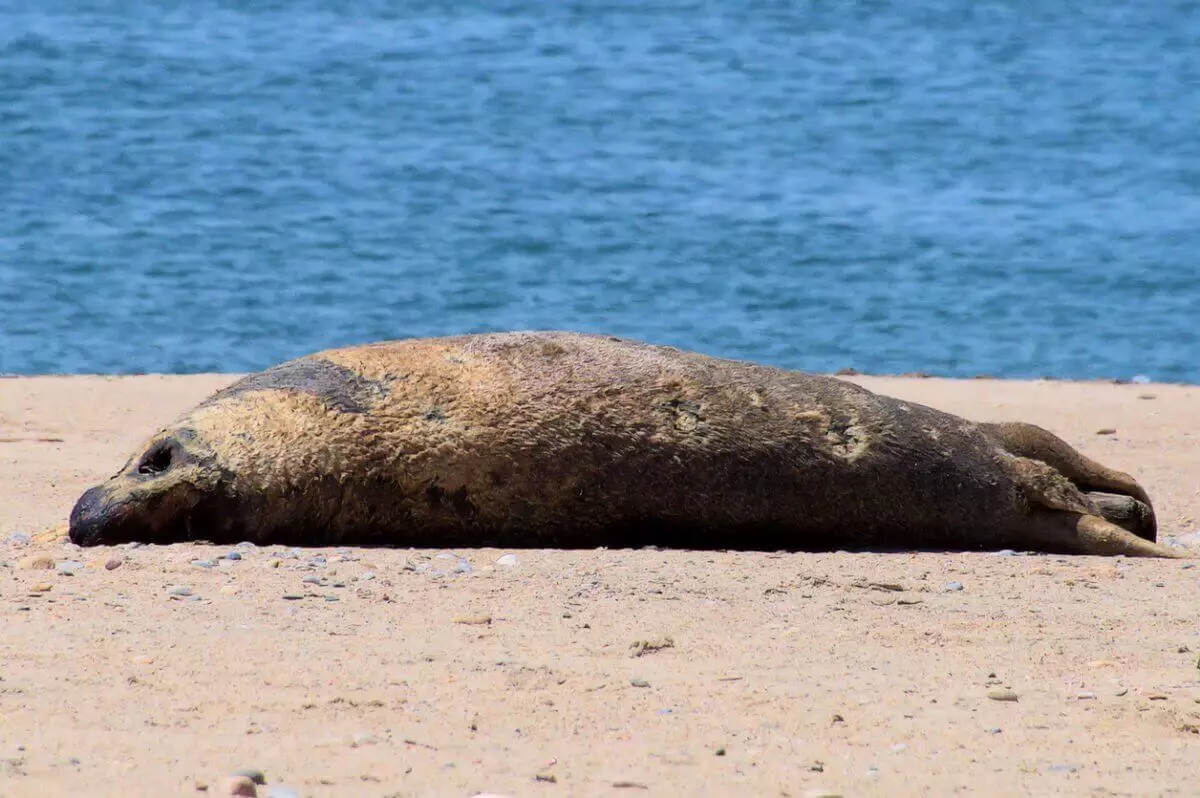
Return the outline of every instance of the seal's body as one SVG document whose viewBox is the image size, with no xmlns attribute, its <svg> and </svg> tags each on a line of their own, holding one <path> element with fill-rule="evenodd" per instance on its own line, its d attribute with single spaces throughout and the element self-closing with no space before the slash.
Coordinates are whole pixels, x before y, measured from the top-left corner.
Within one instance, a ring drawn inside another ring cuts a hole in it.
<svg viewBox="0 0 1200 798">
<path fill-rule="evenodd" d="M 1158 546 L 1148 498 L 1132 478 L 1088 460 L 1049 433 L 1026 424 L 981 425 L 910 402 L 880 396 L 845 381 L 725 360 L 615 338 L 567 333 L 511 333 L 391 342 L 317 353 L 247 377 L 219 392 L 152 439 L 114 478 L 82 495 L 71 516 L 70 536 L 78 544 L 196 540 L 297 544 L 608 546 L 650 544 L 695 547 L 822 549 L 857 547 L 1016 548 L 1170 556 Z"/>
</svg>

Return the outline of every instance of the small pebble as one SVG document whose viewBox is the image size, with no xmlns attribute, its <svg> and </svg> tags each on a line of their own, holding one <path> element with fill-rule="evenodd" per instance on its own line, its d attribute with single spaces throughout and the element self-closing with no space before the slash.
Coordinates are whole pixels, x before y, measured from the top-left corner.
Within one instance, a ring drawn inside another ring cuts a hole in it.
<svg viewBox="0 0 1200 798">
<path fill-rule="evenodd" d="M 302 577 L 302 583 L 309 584 L 319 585 L 321 582 L 321 577 L 313 575 Z"/>
<path fill-rule="evenodd" d="M 544 772 L 535 773 L 535 780 L 539 782 L 552 783 L 557 783 L 557 777 L 552 773 Z"/>
<path fill-rule="evenodd" d="M 1015 556 L 1016 552 L 1011 549 L 1003 549 L 994 553 L 998 556 Z"/>
<path fill-rule="evenodd" d="M 1128 688 L 1122 687 L 1114 691 L 1114 695 L 1118 697 L 1124 696 L 1128 694 Z"/>
<path fill-rule="evenodd" d="M 26 556 L 18 561 L 17 568 L 24 570 L 52 570 L 55 566 L 55 561 L 53 557 L 43 554 Z"/>
<path fill-rule="evenodd" d="M 358 747 L 377 744 L 380 741 L 376 735 L 369 733 L 357 733 L 352 736 L 351 747 Z"/>
<path fill-rule="evenodd" d="M 244 776 L 229 776 L 224 783 L 224 794 L 228 796 L 239 796 L 243 798 L 256 798 L 257 794 L 257 788 L 254 781 Z"/>
<path fill-rule="evenodd" d="M 1093 700 L 1097 699 L 1096 693 L 1092 692 L 1081 692 L 1076 695 L 1076 700 Z"/>
<path fill-rule="evenodd" d="M 84 563 L 73 560 L 65 560 L 56 564 L 55 569 L 58 573 L 68 576 L 73 576 L 77 572 L 84 568 Z"/>
<path fill-rule="evenodd" d="M 43 593 L 51 591 L 53 586 L 48 583 L 38 583 L 33 585 L 29 588 L 29 592 L 34 593 Z"/>
<path fill-rule="evenodd" d="M 244 777 L 249 779 L 256 785 L 266 785 L 266 777 L 264 771 L 256 768 L 242 768 L 233 771 L 230 775 Z"/>
<path fill-rule="evenodd" d="M 291 593 L 287 593 L 282 595 L 283 600 L 293 601 L 300 600 L 306 597 L 304 594 Z"/>
<path fill-rule="evenodd" d="M 472 567 L 466 559 L 459 559 L 457 562 L 453 570 L 454 573 L 468 573 L 472 572 Z"/>
<path fill-rule="evenodd" d="M 112 571 L 120 568 L 123 563 L 123 560 L 117 558 L 113 558 L 106 561 L 104 565 L 105 569 L 109 571 Z"/>
<path fill-rule="evenodd" d="M 1113 435 L 1117 433 L 1117 430 L 1114 428 L 1103 428 L 1096 430 L 1095 435 Z"/>
<path fill-rule="evenodd" d="M 1019 700 L 1017 693 L 1008 689 L 995 689 L 987 691 L 987 697 L 992 700 L 1004 702 L 1015 702 Z"/>
<path fill-rule="evenodd" d="M 953 592 L 962 591 L 964 588 L 963 583 L 955 581 L 947 582 L 944 588 L 946 591 Z"/>
<path fill-rule="evenodd" d="M 456 561 L 459 559 L 458 555 L 453 554 L 448 552 L 440 552 L 434 556 L 434 559 L 443 560 L 451 560 Z"/>
<path fill-rule="evenodd" d="M 993 727 L 985 730 L 988 734 L 1000 734 L 1002 730 L 1000 727 Z"/>
<path fill-rule="evenodd" d="M 28 533 L 20 532 L 15 532 L 10 535 L 11 543 L 22 546 L 27 545 L 31 542 L 31 537 Z"/>
<path fill-rule="evenodd" d="M 516 555 L 510 553 L 502 556 L 496 560 L 496 564 L 503 567 L 515 567 L 519 565 L 519 561 Z"/>
<path fill-rule="evenodd" d="M 190 564 L 195 567 L 209 569 L 215 567 L 216 563 L 212 560 L 197 559 L 191 561 Z"/>
<path fill-rule="evenodd" d="M 650 686 L 650 684 L 646 679 L 638 677 L 630 678 L 630 684 L 635 687 L 646 688 Z"/>
<path fill-rule="evenodd" d="M 166 593 L 172 597 L 188 597 L 194 594 L 190 587 L 183 585 L 173 585 L 166 588 Z"/>
<path fill-rule="evenodd" d="M 1078 765 L 1064 764 L 1053 764 L 1048 767 L 1048 772 L 1065 773 L 1072 773 L 1076 772 L 1080 769 Z"/>
<path fill-rule="evenodd" d="M 459 616 L 455 616 L 451 619 L 451 623 L 469 625 L 485 625 L 493 623 L 491 614 L 477 614 L 479 615 Z"/>
<path fill-rule="evenodd" d="M 236 561 L 240 561 L 242 558 L 242 553 L 235 551 L 230 551 L 223 556 L 223 559 L 227 560 Z"/>
</svg>

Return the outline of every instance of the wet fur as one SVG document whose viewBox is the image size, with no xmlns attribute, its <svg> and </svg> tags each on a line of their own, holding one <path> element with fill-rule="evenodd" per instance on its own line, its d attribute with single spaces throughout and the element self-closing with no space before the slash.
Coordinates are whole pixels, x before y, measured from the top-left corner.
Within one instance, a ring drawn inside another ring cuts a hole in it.
<svg viewBox="0 0 1200 798">
<path fill-rule="evenodd" d="M 1090 461 L 1047 431 L 1025 424 L 977 424 L 921 405 L 882 396 L 842 380 L 726 360 L 614 338 L 566 333 L 512 333 L 392 342 L 319 353 L 243 379 L 209 399 L 151 441 L 109 482 L 83 495 L 72 516 L 72 538 L 81 543 L 193 539 L 300 544 L 611 546 L 653 543 L 668 546 L 797 549 L 866 547 L 971 549 L 1014 548 L 1167 555 L 1152 544 L 1155 532 L 1148 497 L 1132 478 Z M 169 469 L 145 475 L 138 468 L 163 447 L 173 447 Z M 1089 497 L 1089 490 L 1117 494 L 1111 516 L 1141 537 L 1105 521 L 1105 506 Z"/>
</svg>

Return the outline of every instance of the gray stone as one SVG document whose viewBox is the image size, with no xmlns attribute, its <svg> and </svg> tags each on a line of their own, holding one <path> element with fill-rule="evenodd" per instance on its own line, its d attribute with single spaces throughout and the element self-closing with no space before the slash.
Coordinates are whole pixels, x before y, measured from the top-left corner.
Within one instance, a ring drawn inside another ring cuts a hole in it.
<svg viewBox="0 0 1200 798">
<path fill-rule="evenodd" d="M 257 785 L 266 785 L 266 777 L 264 771 L 256 768 L 242 768 L 234 771 L 229 775 L 236 776 L 242 776 L 248 778 Z"/>
</svg>

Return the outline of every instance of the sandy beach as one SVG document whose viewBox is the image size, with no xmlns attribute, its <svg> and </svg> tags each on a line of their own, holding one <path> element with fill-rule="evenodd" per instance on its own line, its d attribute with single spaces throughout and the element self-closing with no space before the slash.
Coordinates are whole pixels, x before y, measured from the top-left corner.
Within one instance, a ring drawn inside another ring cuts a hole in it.
<svg viewBox="0 0 1200 798">
<path fill-rule="evenodd" d="M 394 550 L 176 546 L 82 549 L 37 535 L 63 522 L 80 491 L 117 470 L 137 443 L 233 376 L 185 376 L 0 378 L 0 797 L 225 795 L 227 775 L 241 767 L 263 771 L 259 796 L 619 796 L 1200 795 L 1200 559 L 1193 562 L 985 553 L 812 554 L 625 550 Z M 1200 386 L 855 377 L 866 387 L 981 420 L 1019 419 L 1045 425 L 1090 456 L 1135 475 L 1155 500 L 1162 540 L 1200 546 Z"/>
</svg>

